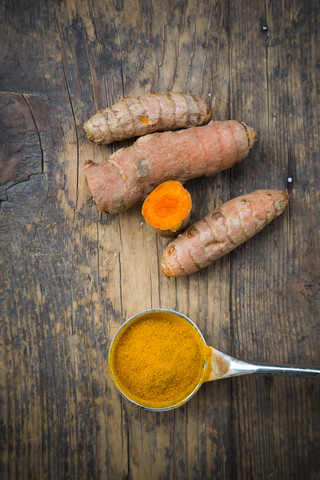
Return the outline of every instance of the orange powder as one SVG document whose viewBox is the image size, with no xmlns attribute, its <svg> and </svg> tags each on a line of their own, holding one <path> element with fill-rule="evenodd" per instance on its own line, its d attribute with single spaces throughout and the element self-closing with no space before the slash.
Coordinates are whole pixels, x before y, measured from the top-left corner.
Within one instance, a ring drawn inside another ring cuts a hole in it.
<svg viewBox="0 0 320 480">
<path fill-rule="evenodd" d="M 109 355 L 109 365 L 115 381 L 118 386 L 127 397 L 143 406 L 153 408 L 161 408 L 178 404 L 191 394 L 202 380 L 205 371 L 206 353 L 207 348 L 198 332 L 191 323 L 181 317 L 163 312 L 158 312 L 159 314 L 156 318 L 146 316 L 131 322 L 116 337 Z"/>
</svg>

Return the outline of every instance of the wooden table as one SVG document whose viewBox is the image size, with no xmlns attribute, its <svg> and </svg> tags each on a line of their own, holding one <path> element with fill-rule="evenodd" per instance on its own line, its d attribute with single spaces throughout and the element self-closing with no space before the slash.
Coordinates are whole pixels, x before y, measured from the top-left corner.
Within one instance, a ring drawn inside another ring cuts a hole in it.
<svg viewBox="0 0 320 480">
<path fill-rule="evenodd" d="M 1 135 L 1 361 L 0 365 L 1 449 L 0 477 L 4 479 L 320 479 L 320 380 L 277 377 L 244 377 L 205 384 L 189 403 L 173 412 L 157 413 L 145 411 L 123 401 L 111 383 L 107 363 L 108 348 L 115 331 L 130 316 L 145 309 L 158 307 L 175 309 L 195 320 L 209 344 L 242 360 L 316 366 L 320 364 L 319 146 L 320 76 L 320 11 L 316 0 L 243 0 L 155 1 L 119 0 L 1 1 L 1 65 L 0 69 Z M 262 188 L 288 189 L 291 202 L 285 213 L 254 238 L 207 269 L 185 278 L 169 279 L 160 274 L 159 259 L 168 241 L 157 236 L 142 219 L 139 204 L 119 216 L 99 213 L 87 185 L 83 166 L 86 159 L 100 161 L 121 146 L 96 147 L 87 140 L 82 123 L 98 110 L 128 95 L 134 96 L 154 91 L 189 91 L 211 103 L 214 118 L 243 120 L 260 131 L 260 141 L 242 164 L 211 178 L 190 181 L 187 185 L 193 199 L 193 221 L 221 203 L 240 194 Z"/>
</svg>

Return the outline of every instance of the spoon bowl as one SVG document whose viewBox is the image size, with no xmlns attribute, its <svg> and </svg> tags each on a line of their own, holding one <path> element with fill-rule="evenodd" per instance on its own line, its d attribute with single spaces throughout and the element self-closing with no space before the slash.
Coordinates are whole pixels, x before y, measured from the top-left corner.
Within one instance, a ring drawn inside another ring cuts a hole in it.
<svg viewBox="0 0 320 480">
<path fill-rule="evenodd" d="M 138 313 L 126 321 L 117 332 L 112 341 L 109 352 L 109 368 L 112 380 L 115 386 L 122 396 L 135 405 L 153 411 L 165 411 L 174 409 L 184 404 L 192 398 L 205 381 L 210 381 L 248 374 L 263 374 L 268 375 L 272 374 L 302 376 L 316 377 L 320 378 L 320 368 L 302 367 L 287 365 L 271 365 L 256 363 L 251 363 L 239 360 L 208 346 L 199 328 L 186 316 L 176 311 L 168 309 L 152 309 Z M 160 407 L 154 407 L 142 405 L 127 395 L 119 385 L 112 360 L 112 356 L 118 339 L 121 334 L 125 335 L 125 331 L 131 323 L 149 318 L 158 319 L 163 315 L 173 318 L 180 318 L 189 323 L 196 331 L 203 346 L 203 352 L 210 350 L 210 355 L 203 356 L 203 362 L 201 379 L 195 387 L 181 400 L 171 405 Z"/>
<path fill-rule="evenodd" d="M 128 396 L 120 386 L 114 370 L 112 358 L 113 351 L 118 339 L 122 334 L 130 325 L 139 320 L 143 320 L 147 318 L 151 318 L 155 320 L 161 318 L 164 314 L 174 318 L 177 317 L 182 319 L 190 324 L 195 330 L 199 336 L 200 341 L 202 342 L 204 346 L 207 346 L 204 337 L 199 329 L 189 318 L 182 314 L 173 310 L 167 309 L 152 309 L 143 311 L 129 318 L 119 329 L 114 336 L 110 346 L 108 362 L 109 364 L 109 369 L 113 383 L 122 396 L 135 405 L 150 411 L 165 411 L 177 408 L 191 399 L 201 386 L 203 382 L 199 382 L 191 392 L 183 399 L 178 402 L 168 406 L 162 407 L 155 407 L 157 408 L 142 405 Z M 203 364 L 204 371 L 208 366 L 206 360 Z"/>
</svg>

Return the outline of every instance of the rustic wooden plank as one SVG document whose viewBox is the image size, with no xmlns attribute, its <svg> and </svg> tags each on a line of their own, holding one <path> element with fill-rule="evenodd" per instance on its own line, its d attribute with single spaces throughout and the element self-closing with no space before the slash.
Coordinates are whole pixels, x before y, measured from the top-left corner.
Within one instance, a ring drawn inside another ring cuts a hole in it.
<svg viewBox="0 0 320 480">
<path fill-rule="evenodd" d="M 171 65 L 173 52 L 176 54 L 175 77 L 171 80 L 174 90 L 187 90 L 201 94 L 203 98 L 212 99 L 212 108 L 216 118 L 228 118 L 228 48 L 226 10 L 222 2 L 184 6 L 182 16 L 177 17 L 177 7 L 173 8 L 166 29 L 166 43 L 165 56 L 170 52 L 169 64 L 164 59 L 161 71 Z M 213 385 L 205 385 L 189 403 L 174 413 L 174 426 L 172 452 L 174 463 L 174 478 L 208 478 L 219 475 L 223 471 L 228 472 L 228 455 L 225 455 L 225 446 L 229 444 L 228 428 L 231 414 L 229 402 L 219 402 L 219 395 L 215 397 Z M 198 324 L 209 344 L 218 343 L 221 349 L 226 349 L 229 344 L 229 268 L 228 260 L 205 271 L 187 278 L 171 279 L 160 277 L 161 306 L 173 308 L 188 316 Z M 224 173 L 212 179 L 201 179 L 188 183 L 187 187 L 192 195 L 194 210 L 192 221 L 201 217 L 211 208 L 228 198 L 229 184 L 229 173 Z M 219 394 L 230 399 L 230 384 L 218 385 Z M 167 241 L 159 239 L 159 259 Z M 170 79 L 170 69 L 165 76 Z M 184 72 L 188 64 L 188 74 Z M 185 53 L 189 49 L 189 58 Z M 219 95 L 214 95 L 217 90 Z"/>
<path fill-rule="evenodd" d="M 319 268 L 318 257 L 319 233 L 319 198 L 315 171 L 319 149 L 313 140 L 319 136 L 319 114 L 316 106 L 319 102 L 319 93 L 315 88 L 318 71 L 319 56 L 315 51 L 316 38 L 319 38 L 319 11 L 308 2 L 267 2 L 265 6 L 247 1 L 244 9 L 235 3 L 231 15 L 234 42 L 241 48 L 235 51 L 232 87 L 232 97 L 237 99 L 237 108 L 248 112 L 250 121 L 257 120 L 261 138 L 252 162 L 246 162 L 241 172 L 234 169 L 232 179 L 232 194 L 257 188 L 288 188 L 291 197 L 289 207 L 282 217 L 232 255 L 231 259 L 233 338 L 233 353 L 240 358 L 271 363 L 319 364 L 319 329 L 318 325 L 319 303 Z M 261 378 L 246 378 L 233 381 L 234 431 L 236 478 L 316 478 L 319 465 L 316 455 L 319 444 L 319 437 L 315 427 L 319 420 L 319 411 L 312 406 L 319 401 L 319 387 L 317 382 L 299 379 Z M 313 263 L 307 258 L 312 243 Z M 288 177 L 293 177 L 293 186 L 285 184 Z M 305 281 L 308 285 L 308 298 L 301 292 L 306 291 Z M 304 77 L 311 78 L 307 84 Z M 246 92 L 253 93 L 245 98 Z"/>
</svg>

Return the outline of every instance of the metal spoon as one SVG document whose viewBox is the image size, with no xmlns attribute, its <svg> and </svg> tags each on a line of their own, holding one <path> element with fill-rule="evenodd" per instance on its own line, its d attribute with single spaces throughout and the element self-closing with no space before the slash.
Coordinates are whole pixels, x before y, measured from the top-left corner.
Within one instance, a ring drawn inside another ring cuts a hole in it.
<svg viewBox="0 0 320 480">
<path fill-rule="evenodd" d="M 301 366 L 281 365 L 271 365 L 255 363 L 251 363 L 239 360 L 219 351 L 212 347 L 208 347 L 212 349 L 211 366 L 210 378 L 206 381 L 218 380 L 220 379 L 249 374 L 280 375 L 315 377 L 320 378 L 320 368 L 314 368 Z M 189 322 L 196 329 L 205 345 L 207 345 L 200 330 L 189 318 L 182 314 L 173 310 L 165 309 L 154 309 L 141 312 L 127 320 L 118 331 L 112 341 L 110 348 L 109 357 L 114 342 L 119 333 L 131 322 L 146 317 L 153 317 L 158 318 L 161 313 L 168 314 L 182 318 Z M 118 390 L 127 400 L 136 405 L 151 411 L 164 411 L 176 408 L 184 404 L 197 392 L 203 382 L 200 382 L 192 392 L 182 401 L 176 404 L 161 408 L 153 408 L 144 406 L 137 403 L 124 394 L 118 385 L 115 378 L 111 366 L 110 371 L 113 382 Z M 209 365 L 205 365 L 206 370 Z"/>
</svg>

